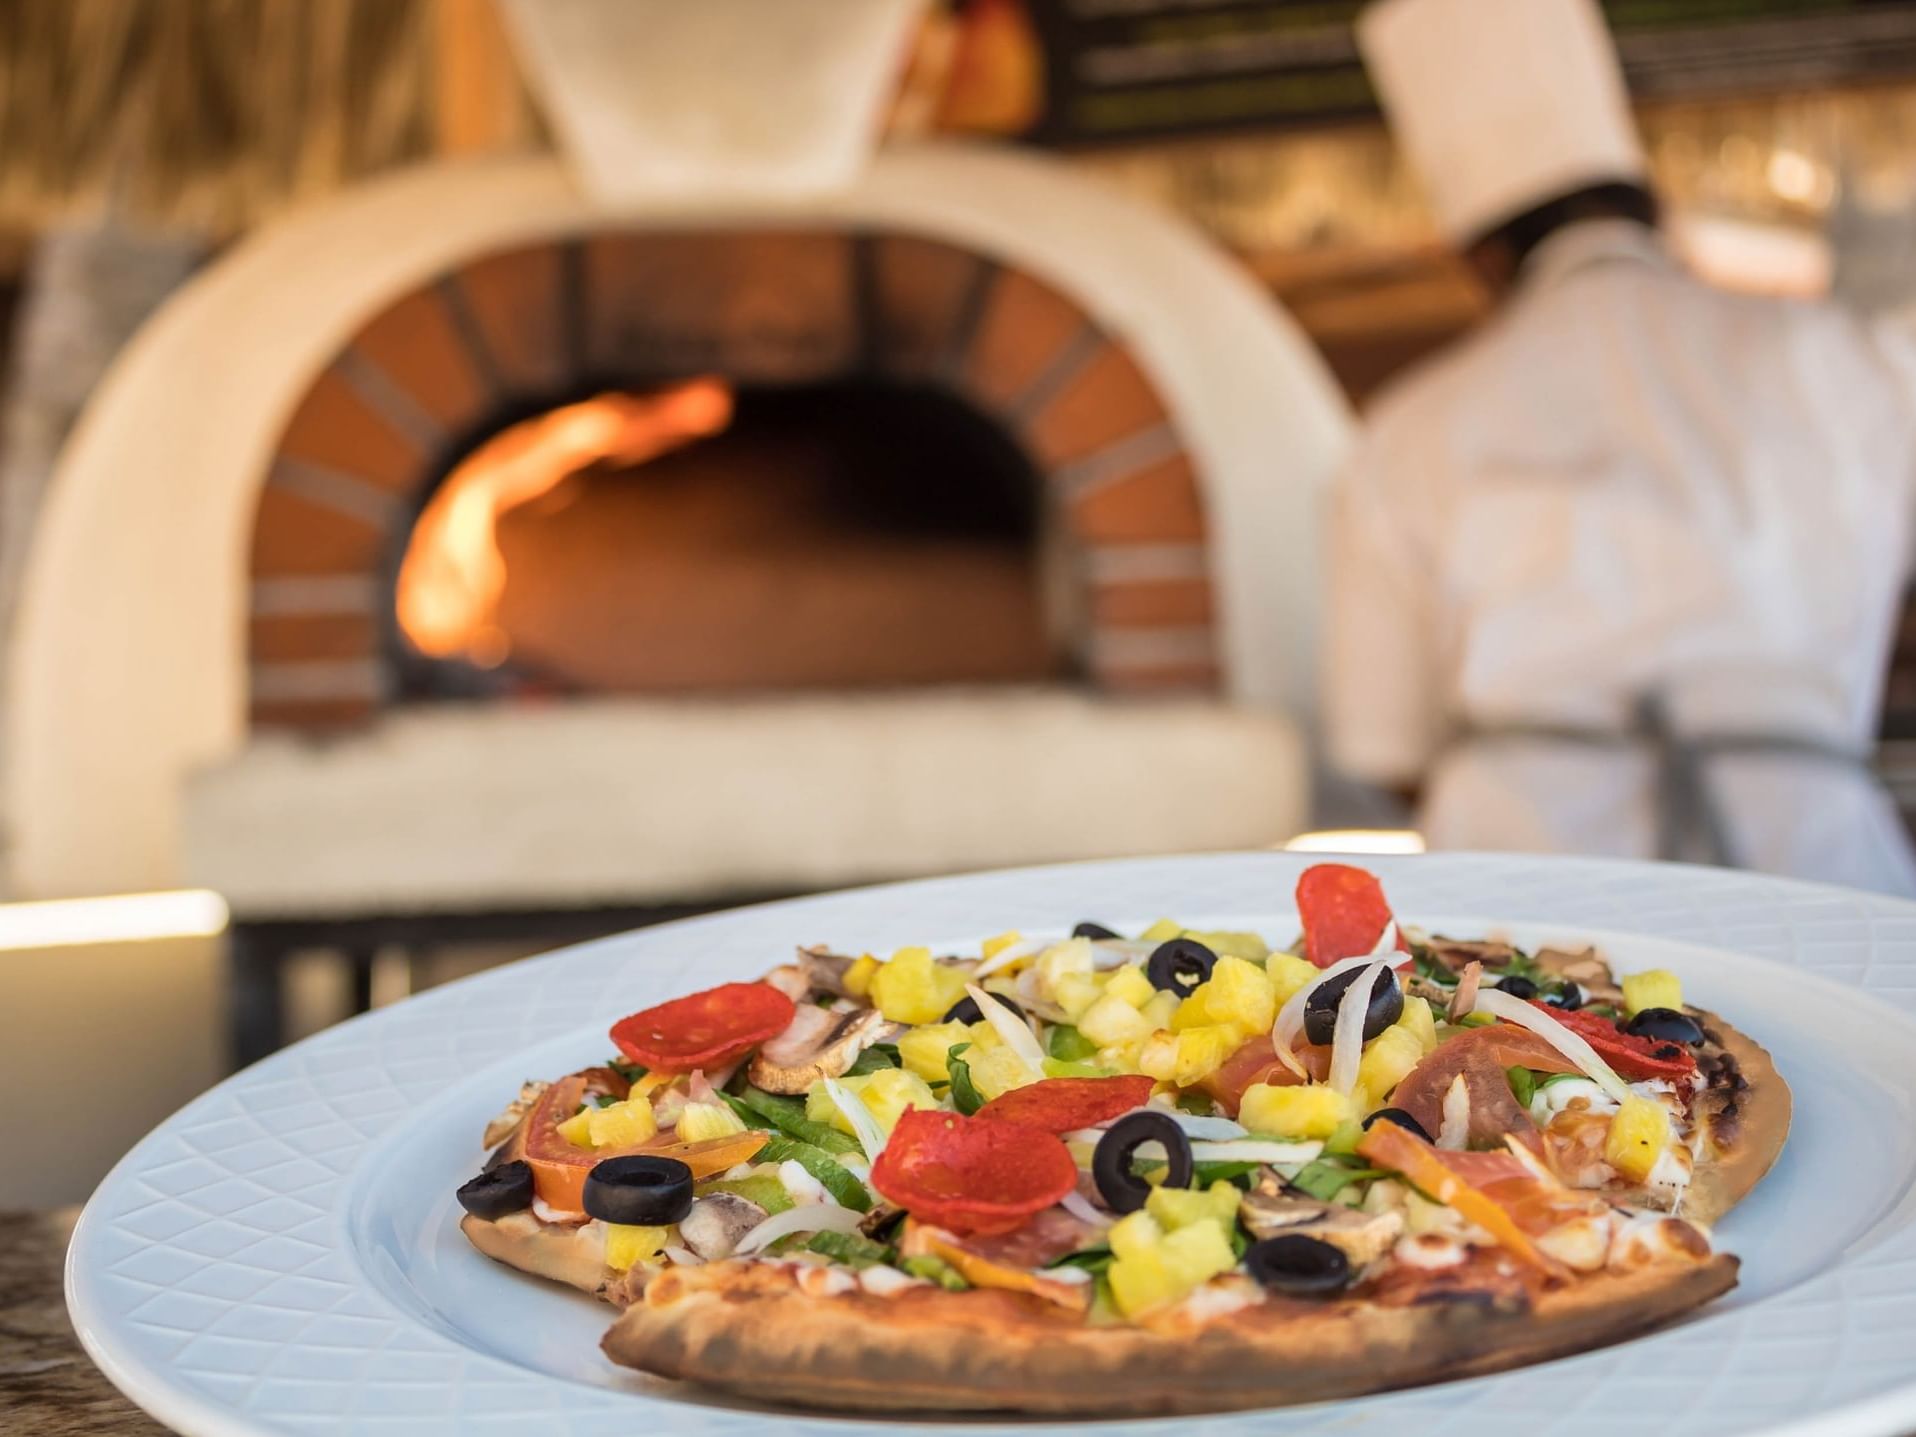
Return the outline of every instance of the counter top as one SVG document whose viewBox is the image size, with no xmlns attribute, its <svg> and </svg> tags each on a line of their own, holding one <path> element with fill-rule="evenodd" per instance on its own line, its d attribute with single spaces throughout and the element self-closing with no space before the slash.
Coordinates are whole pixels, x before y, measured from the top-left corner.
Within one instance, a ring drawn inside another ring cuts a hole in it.
<svg viewBox="0 0 1916 1437">
<path fill-rule="evenodd" d="M 35 1434 L 39 1437 L 144 1437 L 166 1431 L 119 1393 L 85 1355 L 68 1320 L 62 1289 L 62 1263 L 78 1209 L 64 1209 L 51 1212 L 0 1213 L 0 1431 Z"/>
</svg>

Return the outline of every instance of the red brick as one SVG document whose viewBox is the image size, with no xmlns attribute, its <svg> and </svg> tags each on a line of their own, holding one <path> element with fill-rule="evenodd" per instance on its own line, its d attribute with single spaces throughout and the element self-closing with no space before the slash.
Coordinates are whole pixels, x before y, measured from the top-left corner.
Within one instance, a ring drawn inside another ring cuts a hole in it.
<svg viewBox="0 0 1916 1437">
<path fill-rule="evenodd" d="M 345 700 L 256 702 L 250 706 L 250 723 L 255 729 L 310 730 L 334 730 L 351 728 L 369 721 L 376 715 L 376 706 L 365 700 Z"/>
<path fill-rule="evenodd" d="M 967 386 L 973 397 L 988 409 L 1002 412 L 1012 409 L 1083 329 L 1087 319 L 1075 305 L 1036 280 L 1017 271 L 1004 270 L 997 277 L 966 363 Z"/>
<path fill-rule="evenodd" d="M 268 484 L 262 490 L 254 522 L 250 572 L 254 577 L 375 573 L 381 564 L 386 535 L 371 525 Z"/>
<path fill-rule="evenodd" d="M 1210 623 L 1213 617 L 1213 589 L 1208 579 L 1184 579 L 1100 585 L 1092 591 L 1093 622 L 1102 627 L 1132 627 L 1190 626 Z"/>
<path fill-rule="evenodd" d="M 387 490 L 406 494 L 424 482 L 426 457 L 364 401 L 334 369 L 322 373 L 294 413 L 281 438 L 280 453 L 365 480 Z"/>
<path fill-rule="evenodd" d="M 309 615 L 277 614 L 252 617 L 249 624 L 249 655 L 253 662 L 288 662 L 369 658 L 378 654 L 379 630 L 372 614 L 329 614 Z"/>
<path fill-rule="evenodd" d="M 1215 663 L 1198 663 L 1165 667 L 1137 668 L 1108 668 L 1092 675 L 1099 686 L 1109 692 L 1137 694 L 1214 693 L 1221 689 L 1221 672 Z"/>
<path fill-rule="evenodd" d="M 501 382 L 521 395 L 556 395 L 568 391 L 576 379 L 567 347 L 561 277 L 561 245 L 551 243 L 487 256 L 464 265 L 454 280 Z"/>
<path fill-rule="evenodd" d="M 1122 345 L 1108 344 L 1086 363 L 1059 394 L 1027 425 L 1026 438 L 1043 464 L 1055 467 L 1094 453 L 1112 443 L 1160 425 L 1168 418 L 1153 385 Z"/>
<path fill-rule="evenodd" d="M 871 259 L 874 312 L 872 317 L 877 364 L 886 373 L 914 377 L 936 372 L 952 357 L 975 287 L 992 282 L 989 263 L 978 256 L 945 244 L 912 236 L 889 236 L 874 240 Z"/>
<path fill-rule="evenodd" d="M 1204 539 L 1206 531 L 1202 501 L 1190 459 L 1180 453 L 1127 477 L 1091 485 L 1071 503 L 1068 521 L 1073 532 L 1086 543 L 1194 542 Z"/>
<path fill-rule="evenodd" d="M 767 230 L 606 235 L 585 242 L 587 348 L 591 367 L 605 376 L 636 372 L 674 376 L 713 373 L 746 382 L 791 383 L 823 380 L 848 370 L 859 357 L 851 284 L 849 239 L 842 234 Z"/>
<path fill-rule="evenodd" d="M 477 422 L 493 402 L 488 387 L 473 362 L 436 285 L 404 296 L 364 327 L 354 341 L 355 347 L 444 429 L 454 434 Z"/>
</svg>

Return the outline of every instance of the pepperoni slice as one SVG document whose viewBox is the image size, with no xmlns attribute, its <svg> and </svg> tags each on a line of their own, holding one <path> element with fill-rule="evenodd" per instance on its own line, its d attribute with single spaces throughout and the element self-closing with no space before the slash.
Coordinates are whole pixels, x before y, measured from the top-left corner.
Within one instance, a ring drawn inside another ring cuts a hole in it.
<svg viewBox="0 0 1916 1437">
<path fill-rule="evenodd" d="M 1346 958 L 1365 955 L 1373 951 L 1393 915 L 1377 877 L 1362 869 L 1343 864 L 1319 864 L 1306 869 L 1297 881 L 1296 900 L 1304 931 L 1304 957 L 1320 968 Z M 1409 944 L 1399 931 L 1397 949 L 1409 952 Z"/>
<path fill-rule="evenodd" d="M 1634 1081 L 1662 1078 L 1674 1081 L 1691 1077 L 1697 1070 L 1696 1058 L 1689 1049 L 1678 1043 L 1648 1039 L 1621 1031 L 1613 1020 L 1581 1010 L 1568 1011 L 1538 1002 L 1534 1005 L 1583 1038 L 1623 1078 Z"/>
<path fill-rule="evenodd" d="M 873 1188 L 917 1219 L 962 1234 L 996 1235 L 1010 1232 L 1076 1189 L 1077 1167 L 1061 1138 L 1022 1124 L 932 1110 L 910 1109 L 900 1117 L 870 1174 Z"/>
<path fill-rule="evenodd" d="M 656 1071 L 679 1072 L 720 1067 L 748 1054 L 753 1048 L 784 1031 L 794 1018 L 796 1006 L 789 997 L 764 983 L 728 983 L 635 1013 L 619 1021 L 610 1031 L 611 1040 L 627 1057 Z"/>
<path fill-rule="evenodd" d="M 974 1116 L 1019 1124 L 1057 1134 L 1094 1126 L 1143 1105 L 1149 1097 L 1155 1082 L 1147 1076 L 1117 1076 L 1093 1078 L 1051 1078 L 1010 1090 L 984 1104 Z"/>
</svg>

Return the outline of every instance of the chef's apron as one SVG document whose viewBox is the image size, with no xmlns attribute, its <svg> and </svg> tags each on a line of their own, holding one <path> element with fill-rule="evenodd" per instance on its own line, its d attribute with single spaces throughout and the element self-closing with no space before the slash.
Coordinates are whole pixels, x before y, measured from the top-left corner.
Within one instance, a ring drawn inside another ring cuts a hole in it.
<svg viewBox="0 0 1916 1437">
<path fill-rule="evenodd" d="M 1591 751 L 1640 751 L 1650 756 L 1655 856 L 1664 861 L 1691 860 L 1727 867 L 1751 867 L 1712 785 L 1710 770 L 1712 759 L 1751 756 L 1838 768 L 1875 785 L 1868 754 L 1807 735 L 1778 732 L 1720 730 L 1690 733 L 1677 729 L 1663 695 L 1653 692 L 1638 697 L 1629 724 L 1614 728 L 1516 720 L 1458 725 L 1450 748 L 1453 754 L 1465 748 L 1523 742 Z"/>
</svg>

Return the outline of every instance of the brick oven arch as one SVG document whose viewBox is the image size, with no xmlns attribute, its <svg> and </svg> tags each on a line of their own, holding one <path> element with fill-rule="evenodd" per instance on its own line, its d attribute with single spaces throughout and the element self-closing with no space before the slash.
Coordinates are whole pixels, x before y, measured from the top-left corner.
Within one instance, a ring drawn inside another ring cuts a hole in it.
<svg viewBox="0 0 1916 1437">
<path fill-rule="evenodd" d="M 459 456 L 512 420 L 602 389 L 652 385 L 708 373 L 745 386 L 810 385 L 856 378 L 934 387 L 962 401 L 1009 434 L 1041 477 L 1084 626 L 1072 639 L 1077 665 L 1094 687 L 1113 692 L 1214 692 L 1220 679 L 1206 517 L 1196 474 L 1172 414 L 1129 346 L 1058 289 L 1008 261 L 907 230 L 813 226 L 770 228 L 602 229 L 474 254 L 392 299 L 346 340 L 295 406 L 268 465 L 255 516 L 249 563 L 248 682 L 251 723 L 260 727 L 326 727 L 363 720 L 398 696 L 388 640 L 391 565 L 425 493 Z"/>
</svg>

